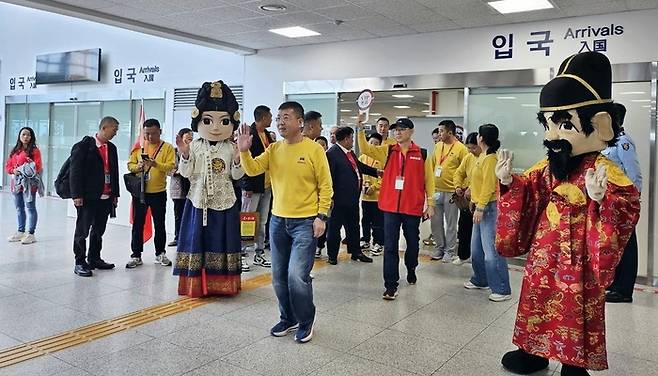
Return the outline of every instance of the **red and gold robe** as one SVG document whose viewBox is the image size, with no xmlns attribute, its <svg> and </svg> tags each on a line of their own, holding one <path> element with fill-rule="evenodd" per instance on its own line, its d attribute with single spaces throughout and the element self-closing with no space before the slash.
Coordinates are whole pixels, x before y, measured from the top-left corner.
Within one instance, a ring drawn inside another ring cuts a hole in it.
<svg viewBox="0 0 658 376">
<path fill-rule="evenodd" d="M 586 156 L 565 181 L 558 181 L 551 173 L 546 160 L 541 161 L 520 176 L 514 176 L 510 186 L 502 186 L 498 206 L 496 249 L 504 257 L 514 257 L 528 253 L 512 343 L 529 353 L 558 361 L 562 363 L 594 370 L 608 369 L 605 338 L 605 288 L 612 283 L 616 266 L 639 218 L 640 208 L 639 193 L 630 180 L 615 164 L 597 152 Z M 607 190 L 600 204 L 590 199 L 587 194 L 584 176 L 588 168 L 596 169 L 600 164 L 606 167 L 608 178 Z"/>
</svg>

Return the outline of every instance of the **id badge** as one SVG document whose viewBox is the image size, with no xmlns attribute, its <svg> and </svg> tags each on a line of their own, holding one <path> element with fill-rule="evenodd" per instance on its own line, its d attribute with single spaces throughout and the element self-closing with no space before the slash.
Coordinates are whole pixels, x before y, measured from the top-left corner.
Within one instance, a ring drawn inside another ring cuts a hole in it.
<svg viewBox="0 0 658 376">
<path fill-rule="evenodd" d="M 404 184 L 404 177 L 400 176 L 397 176 L 395 182 L 395 189 L 398 190 L 403 190 Z"/>
<path fill-rule="evenodd" d="M 441 177 L 442 172 L 442 168 L 443 167 L 440 166 L 436 167 L 435 172 L 435 176 L 438 177 L 436 178 Z"/>
<path fill-rule="evenodd" d="M 150 179 L 150 173 L 145 173 L 144 178 L 145 182 L 148 182 Z"/>
<path fill-rule="evenodd" d="M 110 184 L 110 174 L 105 174 L 104 177 L 104 183 L 106 184 Z"/>
</svg>

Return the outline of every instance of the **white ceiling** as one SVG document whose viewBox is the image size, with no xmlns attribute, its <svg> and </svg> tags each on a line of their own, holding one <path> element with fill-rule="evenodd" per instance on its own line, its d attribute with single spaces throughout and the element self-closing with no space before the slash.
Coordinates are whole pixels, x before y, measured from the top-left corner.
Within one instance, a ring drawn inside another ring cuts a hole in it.
<svg viewBox="0 0 658 376">
<path fill-rule="evenodd" d="M 163 36 L 169 34 L 176 40 L 176 34 L 184 35 L 187 40 L 192 41 L 197 38 L 205 44 L 220 48 L 227 46 L 236 52 L 251 53 L 255 50 L 288 46 L 365 39 L 503 24 L 628 11 L 634 10 L 658 8 L 658 0 L 550 0 L 555 5 L 554 9 L 506 15 L 499 14 L 486 4 L 488 0 L 56 0 L 11 0 L 7 2 L 84 18 L 148 32 Z M 318 36 L 293 39 L 270 33 L 269 29 L 290 26 L 304 26 L 322 34 Z M 287 6 L 286 13 L 274 13 L 262 11 L 259 7 L 266 4 L 279 4 Z M 339 25 L 335 25 L 335 20 L 344 21 Z"/>
</svg>

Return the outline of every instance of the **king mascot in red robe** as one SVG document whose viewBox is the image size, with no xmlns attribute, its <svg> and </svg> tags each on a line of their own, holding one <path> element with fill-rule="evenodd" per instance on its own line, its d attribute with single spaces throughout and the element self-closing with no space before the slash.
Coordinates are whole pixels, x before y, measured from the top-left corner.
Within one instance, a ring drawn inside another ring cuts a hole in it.
<svg viewBox="0 0 658 376">
<path fill-rule="evenodd" d="M 496 174 L 500 182 L 498 210 L 496 248 L 501 255 L 511 257 L 527 254 L 527 258 L 512 341 L 519 349 L 505 354 L 501 362 L 507 370 L 517 374 L 528 374 L 547 368 L 550 358 L 562 363 L 561 376 L 589 375 L 587 371 L 608 369 L 605 336 L 605 290 L 613 281 L 616 266 L 639 218 L 640 208 L 639 193 L 624 172 L 599 152 L 616 143 L 620 130 L 619 105 L 612 101 L 612 67 L 606 56 L 597 52 L 587 52 L 571 56 L 562 62 L 557 75 L 541 89 L 538 119 L 545 131 L 544 145 L 548 156 L 521 175 L 512 174 L 513 153 L 506 150 L 499 151 Z"/>
</svg>

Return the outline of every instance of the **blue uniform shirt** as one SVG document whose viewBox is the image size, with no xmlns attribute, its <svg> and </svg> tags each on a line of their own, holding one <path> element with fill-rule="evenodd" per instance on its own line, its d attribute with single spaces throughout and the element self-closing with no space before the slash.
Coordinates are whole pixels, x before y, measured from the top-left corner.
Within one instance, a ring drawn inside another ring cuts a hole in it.
<svg viewBox="0 0 658 376">
<path fill-rule="evenodd" d="M 615 163 L 623 170 L 639 191 L 641 191 L 642 183 L 642 176 L 639 162 L 637 156 L 635 145 L 631 138 L 622 132 L 615 146 L 609 147 L 602 151 L 604 155 Z"/>
</svg>

